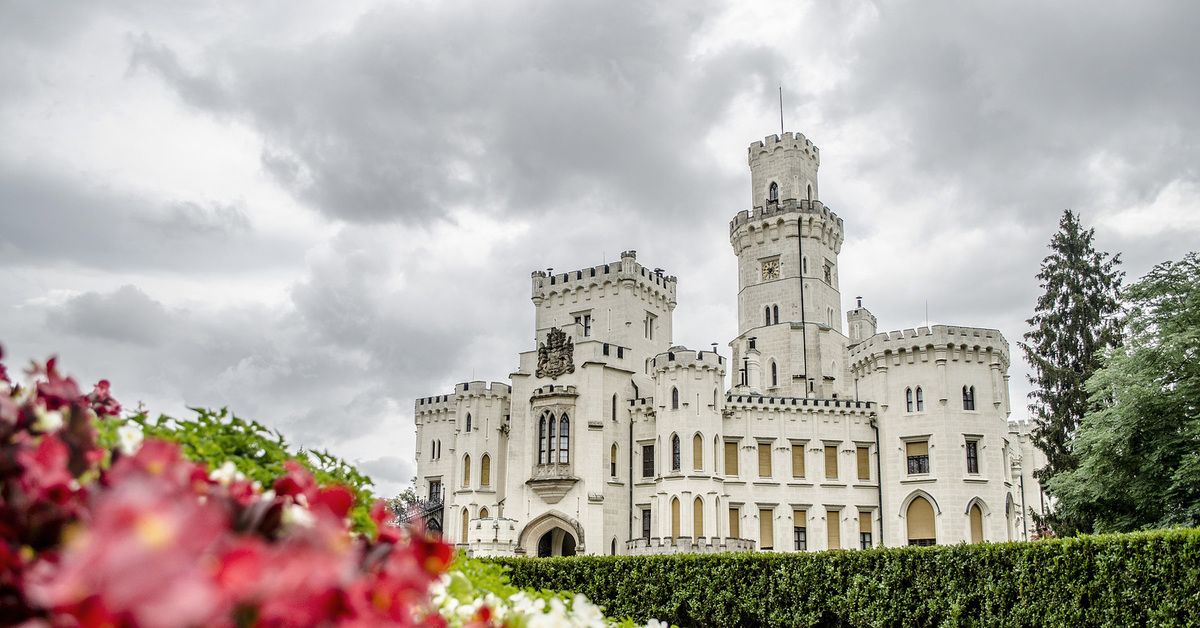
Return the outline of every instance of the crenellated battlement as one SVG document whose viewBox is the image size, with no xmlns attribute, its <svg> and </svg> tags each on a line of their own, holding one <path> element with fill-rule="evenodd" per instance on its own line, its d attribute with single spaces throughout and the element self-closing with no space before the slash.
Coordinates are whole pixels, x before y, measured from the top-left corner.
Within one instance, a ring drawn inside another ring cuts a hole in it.
<svg viewBox="0 0 1200 628">
<path fill-rule="evenodd" d="M 771 203 L 764 207 L 758 205 L 750 210 L 740 210 L 730 222 L 730 235 L 734 236 L 740 228 L 757 222 L 762 223 L 774 222 L 776 218 L 782 217 L 791 222 L 800 218 L 800 213 L 817 220 L 810 220 L 807 225 L 809 229 L 804 233 L 805 237 L 824 237 L 813 233 L 818 226 L 823 232 L 832 229 L 836 234 L 835 240 L 839 246 L 843 238 L 844 221 L 821 202 L 816 200 L 783 199 L 776 203 Z M 770 225 L 763 223 L 762 229 Z"/>
<path fill-rule="evenodd" d="M 888 354 L 897 355 L 903 352 L 915 354 L 933 349 L 947 351 L 947 359 L 955 360 L 984 361 L 994 356 L 999 360 L 1001 368 L 1007 370 L 1010 360 L 1008 342 L 1000 332 L 994 329 L 940 325 L 923 327 L 879 333 L 868 339 L 850 347 L 850 358 L 854 368 L 862 367 L 866 362 L 883 360 Z"/>
<path fill-rule="evenodd" d="M 782 136 L 776 134 L 767 136 L 761 141 L 752 142 L 748 148 L 748 160 L 752 166 L 757 158 L 769 155 L 780 149 L 805 153 L 805 157 L 819 164 L 819 148 L 815 145 L 801 133 L 784 132 Z"/>
<path fill-rule="evenodd" d="M 454 395 L 460 398 L 484 397 L 501 398 L 507 398 L 511 393 L 511 386 L 502 382 L 493 382 L 489 383 L 482 381 L 474 381 L 470 382 L 460 383 L 456 385 Z"/>
<path fill-rule="evenodd" d="M 653 368 L 657 371 L 678 368 L 692 368 L 718 371 L 718 375 L 723 376 L 725 372 L 725 358 L 712 351 L 694 351 L 681 347 L 673 347 L 668 351 L 656 355 L 653 360 Z"/>
<path fill-rule="evenodd" d="M 725 402 L 726 407 L 734 410 L 741 409 L 803 409 L 818 411 L 866 415 L 874 413 L 875 403 L 868 401 L 856 401 L 848 399 L 826 398 L 783 397 L 759 394 L 734 394 L 726 394 Z"/>
<path fill-rule="evenodd" d="M 532 296 L 535 303 L 556 294 L 581 290 L 588 290 L 602 286 L 606 283 L 618 284 L 622 282 L 631 281 L 638 285 L 641 290 L 651 293 L 655 298 L 663 297 L 673 304 L 676 298 L 677 280 L 675 276 L 664 274 L 661 269 L 649 269 L 636 262 L 636 251 L 624 251 L 620 261 L 562 273 L 549 274 L 544 271 L 535 271 L 531 272 Z"/>
</svg>

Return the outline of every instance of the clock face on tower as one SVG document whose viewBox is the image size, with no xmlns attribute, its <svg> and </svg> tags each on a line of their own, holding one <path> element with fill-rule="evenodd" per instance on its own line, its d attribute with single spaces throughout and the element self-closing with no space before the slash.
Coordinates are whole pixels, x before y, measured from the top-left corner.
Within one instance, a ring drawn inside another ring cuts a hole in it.
<svg viewBox="0 0 1200 628">
<path fill-rule="evenodd" d="M 762 280 L 764 281 L 778 279 L 780 275 L 780 262 L 777 258 L 772 260 L 767 260 L 762 262 Z"/>
</svg>

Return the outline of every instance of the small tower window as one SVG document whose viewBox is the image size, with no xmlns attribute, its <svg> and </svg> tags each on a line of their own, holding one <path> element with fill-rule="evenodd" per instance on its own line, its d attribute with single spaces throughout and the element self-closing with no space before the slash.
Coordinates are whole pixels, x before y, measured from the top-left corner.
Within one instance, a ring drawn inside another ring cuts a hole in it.
<svg viewBox="0 0 1200 628">
<path fill-rule="evenodd" d="M 923 392 L 922 387 L 917 387 L 916 392 L 916 399 L 917 411 L 920 412 L 924 411 Z"/>
<path fill-rule="evenodd" d="M 679 409 L 679 393 L 677 387 L 672 389 L 671 397 L 672 409 Z"/>
<path fill-rule="evenodd" d="M 681 453 L 680 440 L 678 435 L 673 435 L 671 440 L 672 448 L 672 471 L 679 471 L 681 467 Z"/>
<path fill-rule="evenodd" d="M 974 386 L 964 386 L 962 390 L 963 398 L 963 409 L 971 411 L 975 410 L 975 390 Z"/>
<path fill-rule="evenodd" d="M 777 364 L 772 360 L 771 367 L 771 378 L 772 386 L 778 386 L 778 379 Z"/>
<path fill-rule="evenodd" d="M 490 455 L 484 454 L 481 461 L 480 485 L 483 487 L 490 487 L 490 472 L 491 468 L 490 459 Z M 486 515 L 481 515 L 481 517 L 486 517 Z"/>
<path fill-rule="evenodd" d="M 778 305 L 774 305 L 772 309 L 773 315 L 773 320 L 774 324 L 779 324 L 780 320 L 779 313 L 779 309 Z"/>
<path fill-rule="evenodd" d="M 547 464 L 547 419 L 544 414 L 539 421 L 539 464 Z"/>
<path fill-rule="evenodd" d="M 466 424 L 465 431 L 469 433 L 472 429 L 472 418 L 469 412 L 466 417 Z"/>
<path fill-rule="evenodd" d="M 770 306 L 766 306 L 764 315 L 765 323 L 767 326 L 771 325 L 771 311 Z"/>
<path fill-rule="evenodd" d="M 463 461 L 462 484 L 463 487 L 470 487 L 471 462 L 470 455 L 465 455 Z"/>
<path fill-rule="evenodd" d="M 778 186 L 776 182 L 772 182 L 769 187 L 767 201 L 771 203 L 778 203 L 779 199 L 779 191 Z"/>
<path fill-rule="evenodd" d="M 618 449 L 617 444 L 614 443 L 611 447 L 610 452 L 610 476 L 616 479 L 617 475 L 617 463 Z"/>
<path fill-rule="evenodd" d="M 907 388 L 905 393 L 906 401 L 906 411 L 910 413 L 913 412 L 913 392 L 911 388 Z"/>
<path fill-rule="evenodd" d="M 567 464 L 569 461 L 569 420 L 567 415 L 564 413 L 560 420 L 559 429 L 559 443 L 558 462 L 561 464 Z"/>
</svg>

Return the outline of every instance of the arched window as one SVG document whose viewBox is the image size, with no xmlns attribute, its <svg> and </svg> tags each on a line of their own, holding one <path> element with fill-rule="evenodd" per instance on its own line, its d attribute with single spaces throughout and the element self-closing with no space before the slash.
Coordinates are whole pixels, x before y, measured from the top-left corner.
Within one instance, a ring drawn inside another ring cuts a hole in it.
<svg viewBox="0 0 1200 628">
<path fill-rule="evenodd" d="M 462 481 L 462 486 L 466 487 L 470 487 L 471 462 L 469 454 L 464 456 L 463 462 Z"/>
<path fill-rule="evenodd" d="M 679 409 L 679 394 L 678 389 L 673 387 L 671 395 L 672 397 L 671 404 L 672 402 L 672 409 Z"/>
<path fill-rule="evenodd" d="M 489 517 L 489 512 L 487 508 L 486 507 L 482 507 L 479 512 L 479 518 L 481 519 L 485 519 Z"/>
<path fill-rule="evenodd" d="M 770 306 L 765 306 L 764 317 L 765 322 L 764 324 L 768 326 L 771 325 L 771 311 Z"/>
<path fill-rule="evenodd" d="M 679 471 L 681 467 L 681 461 L 680 440 L 678 435 L 673 435 L 671 440 L 672 452 L 672 471 Z"/>
<path fill-rule="evenodd" d="M 469 512 L 465 507 L 462 511 L 461 538 L 460 543 L 466 544 L 468 540 Z"/>
<path fill-rule="evenodd" d="M 917 545 L 924 546 L 936 544 L 935 521 L 935 514 L 932 506 L 924 497 L 918 496 L 912 500 L 906 512 L 908 541 L 909 545 Z"/>
<path fill-rule="evenodd" d="M 436 459 L 436 450 L 437 440 L 432 440 L 430 448 L 430 460 Z"/>
<path fill-rule="evenodd" d="M 699 537 L 704 536 L 704 527 L 703 502 L 700 497 L 696 497 L 693 506 L 693 542 L 698 542 Z"/>
<path fill-rule="evenodd" d="M 923 392 L 921 387 L 917 387 L 916 392 L 916 405 L 918 413 L 924 410 L 923 396 Z"/>
<path fill-rule="evenodd" d="M 539 421 L 539 464 L 547 464 L 547 418 L 544 414 Z"/>
<path fill-rule="evenodd" d="M 768 202 L 778 202 L 779 198 L 779 190 L 778 186 L 776 182 L 771 182 L 768 192 L 768 196 L 767 198 Z"/>
<path fill-rule="evenodd" d="M 480 481 L 481 487 L 490 487 L 490 456 L 485 453 L 481 459 L 481 468 Z"/>
<path fill-rule="evenodd" d="M 555 447 L 556 443 L 555 438 L 556 424 L 557 422 L 553 415 L 549 414 L 547 415 L 548 423 L 548 447 L 547 464 L 554 464 L 556 461 Z"/>
<path fill-rule="evenodd" d="M 963 410 L 975 410 L 975 390 L 974 386 L 963 386 L 962 392 L 963 396 Z"/>
<path fill-rule="evenodd" d="M 970 525 L 971 543 L 982 543 L 984 539 L 983 534 L 982 512 L 978 504 L 973 504 L 970 509 L 969 514 Z"/>
<path fill-rule="evenodd" d="M 567 464 L 569 461 L 569 421 L 568 416 L 564 413 L 561 418 L 559 424 L 559 457 L 558 462 L 561 464 Z"/>
<path fill-rule="evenodd" d="M 472 418 L 469 412 L 466 416 L 466 424 L 465 431 L 469 433 L 472 429 Z"/>
<path fill-rule="evenodd" d="M 773 313 L 773 320 L 774 324 L 779 324 L 780 320 L 779 309 L 778 305 L 774 305 L 772 309 Z"/>
<path fill-rule="evenodd" d="M 693 441 L 693 469 L 696 471 L 703 471 L 703 440 L 701 434 L 695 434 Z"/>
<path fill-rule="evenodd" d="M 906 388 L 905 396 L 906 398 L 906 411 L 911 413 L 913 410 L 913 393 L 911 388 Z"/>
<path fill-rule="evenodd" d="M 611 542 L 611 544 L 610 555 L 615 556 L 616 554 L 616 540 L 614 537 Z"/>
<path fill-rule="evenodd" d="M 676 539 L 680 537 L 680 503 L 678 498 L 672 498 L 671 507 L 671 529 L 672 537 Z"/>
<path fill-rule="evenodd" d="M 777 365 L 773 360 L 771 363 L 771 378 L 772 386 L 778 386 L 778 372 Z"/>
<path fill-rule="evenodd" d="M 616 442 L 611 446 L 610 453 L 610 476 L 616 479 L 617 475 L 617 462 L 618 448 Z"/>
<path fill-rule="evenodd" d="M 617 421 L 617 407 L 618 399 L 616 394 L 613 394 L 612 399 L 611 414 L 611 418 L 613 421 Z"/>
</svg>

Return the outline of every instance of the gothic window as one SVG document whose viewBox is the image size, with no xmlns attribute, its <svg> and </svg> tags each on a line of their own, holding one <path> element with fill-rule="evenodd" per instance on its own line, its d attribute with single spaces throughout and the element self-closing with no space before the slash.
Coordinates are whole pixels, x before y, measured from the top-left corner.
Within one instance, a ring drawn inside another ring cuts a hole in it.
<svg viewBox="0 0 1200 628">
<path fill-rule="evenodd" d="M 974 386 L 963 386 L 962 392 L 963 398 L 963 409 L 971 411 L 975 410 L 975 390 Z"/>
<path fill-rule="evenodd" d="M 558 460 L 559 464 L 567 464 L 569 461 L 569 420 L 567 415 L 564 413 L 560 420 L 559 427 L 559 437 Z"/>
<path fill-rule="evenodd" d="M 469 412 L 466 416 L 466 426 L 465 431 L 470 432 L 472 428 L 472 418 Z"/>
<path fill-rule="evenodd" d="M 431 441 L 430 454 L 430 460 L 436 459 L 436 440 Z"/>
<path fill-rule="evenodd" d="M 462 479 L 462 484 L 465 488 L 470 486 L 471 460 L 469 454 L 464 456 L 463 462 Z"/>
<path fill-rule="evenodd" d="M 923 391 L 921 387 L 917 387 L 916 392 L 916 407 L 918 412 L 922 412 L 924 409 L 923 395 Z"/>
<path fill-rule="evenodd" d="M 693 469 L 696 471 L 703 471 L 703 440 L 700 434 L 695 434 L 693 441 Z"/>
<path fill-rule="evenodd" d="M 772 386 L 778 386 L 778 380 L 777 365 L 773 360 L 771 363 L 771 380 Z"/>
<path fill-rule="evenodd" d="M 469 512 L 465 507 L 462 512 L 462 534 L 460 542 L 465 544 L 468 540 Z"/>
<path fill-rule="evenodd" d="M 672 452 L 672 471 L 679 471 L 681 467 L 681 461 L 680 440 L 678 435 L 673 435 L 671 440 Z"/>
<path fill-rule="evenodd" d="M 693 505 L 693 542 L 698 542 L 699 538 L 704 536 L 703 505 L 703 501 L 701 497 L 697 496 L 694 500 Z"/>
<path fill-rule="evenodd" d="M 481 466 L 480 483 L 482 487 L 490 487 L 490 457 L 488 454 L 484 454 L 481 459 Z"/>
<path fill-rule="evenodd" d="M 544 413 L 539 422 L 539 464 L 547 464 L 547 418 Z"/>
<path fill-rule="evenodd" d="M 771 311 L 770 306 L 765 306 L 765 314 L 764 319 L 767 326 L 771 325 Z"/>
<path fill-rule="evenodd" d="M 906 411 L 911 413 L 913 410 L 913 394 L 911 388 L 906 388 L 905 396 L 906 398 Z"/>
<path fill-rule="evenodd" d="M 778 305 L 774 305 L 772 309 L 773 313 L 773 320 L 774 324 L 779 324 L 780 321 Z"/>
<path fill-rule="evenodd" d="M 617 476 L 617 461 L 618 449 L 615 443 L 611 446 L 610 453 L 610 476 L 614 478 L 618 477 Z"/>
<path fill-rule="evenodd" d="M 547 464 L 554 464 L 556 460 L 555 449 L 555 445 L 556 420 L 551 413 L 547 415 L 548 423 L 548 449 Z"/>
<path fill-rule="evenodd" d="M 678 389 L 673 387 L 672 390 L 672 399 L 671 401 L 672 405 L 672 409 L 679 409 L 679 394 Z"/>
<path fill-rule="evenodd" d="M 779 190 L 778 186 L 776 182 L 772 182 L 769 187 L 768 194 L 767 202 L 777 203 L 779 199 Z"/>
<path fill-rule="evenodd" d="M 486 507 L 484 507 L 480 509 L 479 513 L 479 517 L 480 519 L 484 519 L 488 518 L 490 513 Z"/>
<path fill-rule="evenodd" d="M 932 505 L 923 497 L 917 496 L 912 501 L 906 511 L 908 544 L 910 545 L 925 546 L 936 545 L 935 520 L 935 514 Z"/>
</svg>

